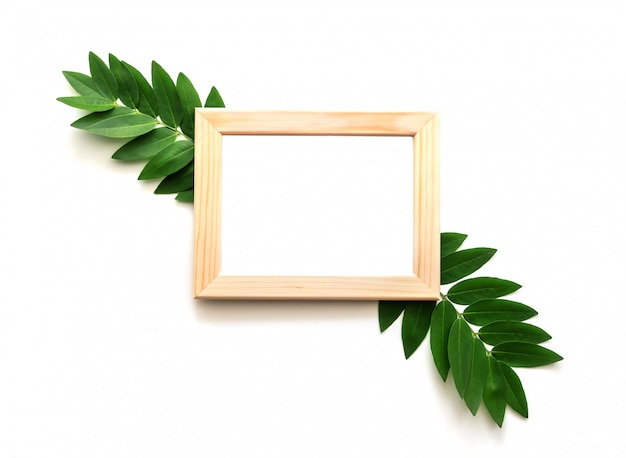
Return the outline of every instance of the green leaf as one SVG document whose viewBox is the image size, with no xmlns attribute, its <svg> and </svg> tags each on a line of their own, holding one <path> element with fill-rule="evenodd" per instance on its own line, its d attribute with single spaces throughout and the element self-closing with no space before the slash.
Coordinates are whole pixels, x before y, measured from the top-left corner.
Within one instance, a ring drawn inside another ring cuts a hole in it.
<svg viewBox="0 0 626 458">
<path fill-rule="evenodd" d="M 459 318 L 453 323 L 450 332 L 448 346 L 448 356 L 451 370 L 454 380 L 456 388 L 461 398 L 464 398 L 470 375 L 473 355 L 473 343 L 474 339 L 472 331 L 468 324 L 463 319 Z"/>
<path fill-rule="evenodd" d="M 496 359 L 488 355 L 488 361 L 485 385 L 483 396 L 484 403 L 493 420 L 502 428 L 506 407 L 506 381 L 500 365 Z"/>
<path fill-rule="evenodd" d="M 532 317 L 537 315 L 537 312 L 529 306 L 516 302 L 504 299 L 485 299 L 473 303 L 467 307 L 463 313 L 463 317 L 469 322 L 475 325 L 483 326 L 496 321 L 508 320 L 515 321 L 524 321 Z"/>
<path fill-rule="evenodd" d="M 143 75 L 135 68 L 123 60 L 122 65 L 126 68 L 136 83 L 138 88 L 139 94 L 138 102 L 136 105 L 139 111 L 145 114 L 156 117 L 158 114 L 158 104 L 156 96 L 152 87 Z"/>
<path fill-rule="evenodd" d="M 449 284 L 461 279 L 471 274 L 477 270 L 490 260 L 497 250 L 489 248 L 472 248 L 455 252 L 442 258 L 441 263 L 441 284 Z"/>
<path fill-rule="evenodd" d="M 155 190 L 155 194 L 169 194 L 181 192 L 193 188 L 194 182 L 194 164 L 191 162 L 177 172 L 164 178 Z"/>
<path fill-rule="evenodd" d="M 405 301 L 379 301 L 378 313 L 379 315 L 379 323 L 380 331 L 383 332 L 391 326 L 397 319 L 402 313 L 405 309 L 407 302 Z"/>
<path fill-rule="evenodd" d="M 196 107 L 202 107 L 201 102 L 197 92 L 188 77 L 182 73 L 179 73 L 176 84 L 176 88 L 180 97 L 183 110 L 183 116 L 181 124 L 181 129 L 189 138 L 194 139 L 195 110 Z"/>
<path fill-rule="evenodd" d="M 132 161 L 149 159 L 153 157 L 167 146 L 174 143 L 178 135 L 175 131 L 167 128 L 157 128 L 132 140 L 121 147 L 113 154 L 112 158 L 124 161 Z"/>
<path fill-rule="evenodd" d="M 194 199 L 194 189 L 190 189 L 185 191 L 178 193 L 175 199 L 180 202 L 193 203 Z"/>
<path fill-rule="evenodd" d="M 454 285 L 449 291 L 447 296 L 452 302 L 463 305 L 467 305 L 483 299 L 487 299 L 498 298 L 509 294 L 521 288 L 521 285 L 507 280 L 489 277 L 479 277 L 471 279 L 466 279 Z"/>
<path fill-rule="evenodd" d="M 491 352 L 494 357 L 500 361 L 512 367 L 534 367 L 552 364 L 557 362 L 563 359 L 560 355 L 544 347 L 532 343 L 518 342 L 508 342 L 497 345 L 493 348 Z"/>
<path fill-rule="evenodd" d="M 453 305 L 448 300 L 443 300 L 437 304 L 433 312 L 431 321 L 430 338 L 431 351 L 435 365 L 440 375 L 445 382 L 449 373 L 450 363 L 448 357 L 448 346 L 450 331 L 453 324 L 457 318 L 457 312 Z"/>
<path fill-rule="evenodd" d="M 467 237 L 468 236 L 464 234 L 454 233 L 441 233 L 440 237 L 441 239 L 441 256 L 442 258 L 449 255 L 454 252 L 460 247 Z"/>
<path fill-rule="evenodd" d="M 528 408 L 527 401 L 523 387 L 519 378 L 513 369 L 509 366 L 499 361 L 499 364 L 505 381 L 506 391 L 506 403 L 517 412 L 525 418 L 528 418 Z"/>
<path fill-rule="evenodd" d="M 194 152 L 194 143 L 188 140 L 181 140 L 173 143 L 167 146 L 150 160 L 144 167 L 139 176 L 139 180 L 145 180 L 163 177 L 175 173 L 187 165 L 193 160 Z"/>
<path fill-rule="evenodd" d="M 84 96 L 62 97 L 57 98 L 56 100 L 73 107 L 94 112 L 100 112 L 107 111 L 117 106 L 115 102 L 99 95 L 97 96 Z"/>
<path fill-rule="evenodd" d="M 431 318 L 435 305 L 435 301 L 412 301 L 406 303 L 402 324 L 402 336 L 405 358 L 409 358 L 419 346 L 424 339 L 430 326 Z"/>
<path fill-rule="evenodd" d="M 116 100 L 118 97 L 118 88 L 113 74 L 102 59 L 92 52 L 89 52 L 89 63 L 91 75 L 94 83 L 101 95 L 112 100 Z"/>
<path fill-rule="evenodd" d="M 62 71 L 63 74 L 68 82 L 80 95 L 85 96 L 96 96 L 101 97 L 101 95 L 98 91 L 91 77 L 87 75 L 81 73 L 68 71 Z"/>
<path fill-rule="evenodd" d="M 71 124 L 73 127 L 89 131 L 89 132 L 103 136 L 117 138 L 124 138 L 137 136 L 151 131 L 156 125 L 156 120 L 149 116 L 139 113 L 127 107 L 116 107 L 109 111 L 98 113 L 92 113 L 78 120 Z"/>
<path fill-rule="evenodd" d="M 551 339 L 551 336 L 542 329 L 536 326 L 530 324 L 514 321 L 498 321 L 489 324 L 481 328 L 478 333 L 479 337 L 486 343 L 492 345 L 498 345 L 507 342 L 516 342 L 541 343 Z"/>
<path fill-rule="evenodd" d="M 482 401 L 486 379 L 488 362 L 486 349 L 483 343 L 477 337 L 473 336 L 472 341 L 472 358 L 470 366 L 470 373 L 468 377 L 468 381 L 464 396 L 465 403 L 473 415 L 476 415 L 478 409 Z"/>
<path fill-rule="evenodd" d="M 213 86 L 210 91 L 205 103 L 204 107 L 211 108 L 224 108 L 225 105 L 222 98 L 217 89 Z"/>
<path fill-rule="evenodd" d="M 167 125 L 174 128 L 179 127 L 183 117 L 183 110 L 180 98 L 173 81 L 167 73 L 157 62 L 152 61 L 152 82 L 158 103 L 159 111 L 159 115 L 162 121 Z"/>
<path fill-rule="evenodd" d="M 137 108 L 139 100 L 139 89 L 137 83 L 128 70 L 113 54 L 109 54 L 109 65 L 117 83 L 120 100 L 127 106 L 131 108 Z"/>
</svg>

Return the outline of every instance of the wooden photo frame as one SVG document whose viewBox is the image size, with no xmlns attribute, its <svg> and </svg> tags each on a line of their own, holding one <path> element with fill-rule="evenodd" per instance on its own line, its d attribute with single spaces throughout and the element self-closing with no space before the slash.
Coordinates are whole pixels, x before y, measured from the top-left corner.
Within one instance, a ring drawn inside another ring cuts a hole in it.
<svg viewBox="0 0 626 458">
<path fill-rule="evenodd" d="M 195 144 L 195 193 L 194 204 L 195 226 L 194 295 L 198 299 L 330 300 L 439 300 L 440 271 L 439 198 L 439 121 L 437 113 L 423 112 L 318 112 L 296 111 L 234 111 L 226 109 L 200 109 L 196 111 Z M 222 161 L 222 139 L 224 135 L 357 136 L 404 136 L 413 138 L 413 273 L 409 275 L 379 276 L 319 276 L 221 275 Z"/>
</svg>

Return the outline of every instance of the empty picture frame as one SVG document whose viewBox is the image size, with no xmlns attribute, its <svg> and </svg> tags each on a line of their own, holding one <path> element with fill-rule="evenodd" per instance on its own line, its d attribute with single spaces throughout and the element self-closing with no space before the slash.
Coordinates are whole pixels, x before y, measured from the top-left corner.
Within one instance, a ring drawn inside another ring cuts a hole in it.
<svg viewBox="0 0 626 458">
<path fill-rule="evenodd" d="M 196 109 L 195 140 L 195 191 L 194 204 L 195 226 L 194 295 L 199 299 L 325 300 L 439 300 L 440 271 L 439 200 L 439 121 L 437 113 L 423 112 L 322 112 L 296 111 L 236 111 L 225 109 L 201 109 Z M 276 135 L 305 136 L 404 136 L 413 138 L 413 245 L 412 249 L 413 273 L 408 275 L 378 276 L 280 275 L 221 275 L 222 155 L 222 139 L 224 135 Z"/>
</svg>

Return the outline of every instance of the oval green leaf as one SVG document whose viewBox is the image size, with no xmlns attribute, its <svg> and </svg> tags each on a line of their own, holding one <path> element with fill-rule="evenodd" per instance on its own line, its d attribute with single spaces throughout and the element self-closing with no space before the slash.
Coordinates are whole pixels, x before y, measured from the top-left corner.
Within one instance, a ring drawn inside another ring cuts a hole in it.
<svg viewBox="0 0 626 458">
<path fill-rule="evenodd" d="M 544 347 L 532 343 L 518 342 L 507 342 L 498 345 L 493 348 L 491 353 L 498 360 L 512 367 L 535 367 L 547 365 L 555 363 L 563 359 L 560 355 Z"/>
<path fill-rule="evenodd" d="M 551 339 L 550 335 L 542 329 L 531 324 L 514 321 L 498 321 L 489 324 L 481 328 L 478 333 L 479 337 L 486 343 L 492 345 L 498 345 L 507 342 L 514 342 L 541 343 Z"/>
<path fill-rule="evenodd" d="M 452 302 L 463 305 L 470 304 L 480 300 L 498 298 L 509 294 L 518 290 L 522 286 L 511 281 L 490 277 L 478 277 L 471 279 L 466 279 L 454 285 L 448 292 L 447 296 Z"/>
<path fill-rule="evenodd" d="M 157 99 L 159 110 L 159 115 L 163 123 L 173 128 L 179 127 L 183 117 L 183 110 L 180 98 L 173 81 L 167 73 L 157 62 L 152 61 L 152 81 L 155 95 Z"/>
<path fill-rule="evenodd" d="M 473 349 L 473 341 L 474 339 L 472 331 L 468 324 L 463 319 L 458 318 L 451 327 L 448 344 L 448 358 L 450 363 L 450 367 L 456 388 L 461 398 L 463 398 L 468 384 L 472 361 Z"/>
<path fill-rule="evenodd" d="M 89 52 L 89 63 L 91 75 L 94 83 L 101 95 L 112 100 L 116 100 L 118 97 L 118 87 L 114 75 L 102 59 L 92 52 Z"/>
<path fill-rule="evenodd" d="M 139 175 L 139 180 L 145 180 L 163 177 L 175 173 L 187 165 L 193 160 L 194 152 L 194 146 L 192 142 L 188 140 L 184 140 L 175 142 L 167 146 L 149 161 Z"/>
<path fill-rule="evenodd" d="M 470 323 L 476 325 L 483 326 L 496 321 L 502 321 L 506 320 L 515 321 L 524 321 L 537 315 L 537 311 L 526 305 L 516 302 L 504 299 L 485 299 L 473 303 L 467 307 L 463 313 L 463 317 Z"/>
<path fill-rule="evenodd" d="M 222 98 L 217 89 L 213 86 L 210 91 L 205 103 L 204 107 L 211 108 L 224 108 L 225 106 L 224 102 Z"/>
<path fill-rule="evenodd" d="M 380 331 L 383 332 L 391 326 L 395 322 L 405 309 L 407 302 L 405 301 L 379 301 L 378 313 L 379 317 L 379 323 Z"/>
<path fill-rule="evenodd" d="M 62 97 L 57 98 L 57 100 L 67 105 L 77 108 L 95 112 L 100 112 L 107 111 L 117 106 L 116 102 L 110 100 L 99 95 L 95 96 L 84 96 Z"/>
<path fill-rule="evenodd" d="M 404 312 L 402 324 L 402 338 L 405 357 L 407 359 L 411 356 L 423 341 L 429 329 L 431 321 L 432 313 L 435 307 L 435 301 L 414 301 L 407 302 Z"/>
<path fill-rule="evenodd" d="M 101 95 L 98 91 L 91 77 L 87 75 L 81 73 L 68 71 L 62 71 L 63 74 L 68 82 L 77 92 L 79 94 L 83 96 L 96 96 L 101 97 Z"/>
<path fill-rule="evenodd" d="M 135 81 L 139 92 L 139 97 L 136 106 L 139 111 L 145 114 L 156 117 L 158 114 L 158 104 L 156 96 L 152 87 L 146 79 L 136 68 L 124 61 L 122 61 L 122 65 L 124 66 Z"/>
<path fill-rule="evenodd" d="M 191 162 L 174 174 L 166 176 L 154 191 L 155 194 L 169 194 L 181 192 L 193 188 L 194 182 L 194 164 Z"/>
<path fill-rule="evenodd" d="M 446 256 L 441 259 L 441 284 L 449 284 L 459 280 L 473 273 L 481 267 L 493 257 L 497 250 L 490 248 L 472 248 L 455 252 Z"/>
<path fill-rule="evenodd" d="M 182 202 L 189 203 L 193 203 L 194 199 L 194 189 L 190 189 L 179 193 L 176 195 L 175 200 Z"/>
<path fill-rule="evenodd" d="M 506 381 L 499 363 L 494 357 L 488 355 L 488 363 L 483 398 L 484 403 L 491 417 L 498 426 L 502 427 L 507 403 L 506 398 Z"/>
<path fill-rule="evenodd" d="M 132 161 L 149 159 L 153 157 L 167 146 L 174 143 L 178 135 L 175 131 L 167 128 L 157 128 L 132 140 L 121 147 L 113 154 L 112 158 L 117 160 L 128 161 Z"/>
<path fill-rule="evenodd" d="M 528 408 L 527 401 L 521 381 L 513 369 L 509 366 L 499 361 L 499 363 L 505 381 L 506 391 L 506 403 L 523 417 L 528 419 Z"/>
<path fill-rule="evenodd" d="M 444 381 L 446 380 L 449 372 L 450 364 L 448 357 L 448 346 L 450 331 L 454 322 L 457 318 L 457 312 L 453 305 L 448 300 L 443 300 L 437 304 L 432 314 L 430 334 L 430 344 L 434 362 L 439 374 Z"/>
<path fill-rule="evenodd" d="M 156 127 L 156 120 L 149 116 L 137 112 L 127 107 L 117 107 L 105 112 L 90 114 L 72 123 L 72 127 L 82 129 L 98 135 L 115 138 L 125 138 L 138 136 L 147 133 Z"/>
<path fill-rule="evenodd" d="M 179 73 L 176 84 L 176 88 L 180 97 L 183 111 L 183 117 L 181 123 L 181 129 L 189 138 L 194 139 L 194 127 L 195 107 L 202 107 L 199 95 L 188 77 L 182 73 Z"/>
<path fill-rule="evenodd" d="M 483 343 L 477 337 L 473 336 L 472 341 L 472 346 L 470 370 L 464 396 L 464 400 L 467 406 L 473 415 L 476 415 L 482 400 L 485 386 L 488 362 L 486 349 Z"/>
<path fill-rule="evenodd" d="M 467 235 L 458 233 L 441 233 L 440 238 L 441 247 L 440 250 L 440 255 L 442 258 L 451 254 L 457 250 L 460 247 L 467 237 Z"/>
<path fill-rule="evenodd" d="M 130 73 L 127 68 L 123 66 L 120 60 L 116 58 L 113 54 L 109 54 L 109 65 L 117 83 L 120 100 L 127 106 L 136 109 L 139 101 L 139 91 L 137 83 Z"/>
</svg>

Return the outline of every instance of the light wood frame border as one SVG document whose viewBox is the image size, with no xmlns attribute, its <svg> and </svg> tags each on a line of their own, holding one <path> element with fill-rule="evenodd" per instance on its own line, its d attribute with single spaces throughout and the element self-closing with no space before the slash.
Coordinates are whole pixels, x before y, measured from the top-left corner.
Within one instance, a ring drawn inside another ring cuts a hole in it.
<svg viewBox="0 0 626 458">
<path fill-rule="evenodd" d="M 201 109 L 196 109 L 195 128 L 195 254 L 194 285 L 195 297 L 201 299 L 306 299 L 329 300 L 439 300 L 440 271 L 439 198 L 439 117 L 437 113 L 423 112 L 319 112 L 297 111 L 234 111 L 226 109 Z M 413 136 L 414 202 L 413 275 L 402 276 L 221 276 L 222 135 L 306 135 Z"/>
</svg>

